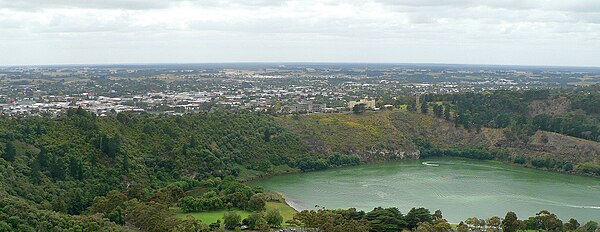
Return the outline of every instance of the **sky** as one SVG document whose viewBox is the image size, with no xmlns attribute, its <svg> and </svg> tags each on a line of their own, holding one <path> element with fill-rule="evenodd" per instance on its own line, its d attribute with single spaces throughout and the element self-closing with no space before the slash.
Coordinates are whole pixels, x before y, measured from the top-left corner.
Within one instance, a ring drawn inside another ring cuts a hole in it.
<svg viewBox="0 0 600 232">
<path fill-rule="evenodd" d="M 600 66 L 600 0 L 329 0 L 128 0 L 0 0 L 0 65 L 75 64 L 260 62 L 332 62 L 488 64 L 571 66 Z"/>
</svg>

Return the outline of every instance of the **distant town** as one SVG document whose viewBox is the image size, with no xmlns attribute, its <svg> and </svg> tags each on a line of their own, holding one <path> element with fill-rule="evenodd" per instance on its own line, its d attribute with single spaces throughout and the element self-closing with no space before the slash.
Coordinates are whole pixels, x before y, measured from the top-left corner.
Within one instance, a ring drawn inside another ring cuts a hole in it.
<svg viewBox="0 0 600 232">
<path fill-rule="evenodd" d="M 584 87 L 600 83 L 600 68 L 594 68 L 448 65 L 384 64 L 242 64 L 195 64 L 88 66 L 50 66 L 0 67 L 0 113 L 5 116 L 46 115 L 59 115 L 71 108 L 81 108 L 101 116 L 127 111 L 144 113 L 176 115 L 193 112 L 207 112 L 215 110 L 246 110 L 276 114 L 342 112 L 351 110 L 357 104 L 364 104 L 368 110 L 394 109 L 405 109 L 406 105 L 416 98 L 406 97 L 430 93 L 443 94 L 490 91 L 574 87 Z"/>
</svg>

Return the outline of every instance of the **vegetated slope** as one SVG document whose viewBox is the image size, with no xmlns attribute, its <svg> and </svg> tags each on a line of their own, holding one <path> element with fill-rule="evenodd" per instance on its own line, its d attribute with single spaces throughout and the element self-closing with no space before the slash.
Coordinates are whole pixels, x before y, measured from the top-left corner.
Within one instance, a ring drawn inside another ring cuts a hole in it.
<svg viewBox="0 0 600 232">
<path fill-rule="evenodd" d="M 567 161 L 575 164 L 580 163 L 589 162 L 600 163 L 600 143 L 592 141 L 556 133 L 538 130 L 535 134 L 517 141 L 507 138 L 506 134 L 510 134 L 510 128 L 482 128 L 480 132 L 466 130 L 461 126 L 457 127 L 453 124 L 443 119 L 432 117 L 429 115 L 407 112 L 395 112 L 389 114 L 396 127 L 401 128 L 409 135 L 427 138 L 432 144 L 438 147 L 448 148 L 453 147 L 482 147 L 507 149 L 512 155 L 517 156 L 521 155 L 533 158 L 551 158 L 560 161 Z"/>
<path fill-rule="evenodd" d="M 299 169 L 306 166 L 303 160 L 314 160 L 297 137 L 278 125 L 271 116 L 253 113 L 216 113 L 179 116 L 162 116 L 123 114 L 107 117 L 96 117 L 80 109 L 70 111 L 67 115 L 57 118 L 34 117 L 6 119 L 0 120 L 0 200 L 0 223 L 0 230 L 12 230 L 18 227 L 22 230 L 43 229 L 43 225 L 29 222 L 44 220 L 49 217 L 88 222 L 85 227 L 103 220 L 87 212 L 95 197 L 105 195 L 112 190 L 117 190 L 125 194 L 128 199 L 136 199 L 143 203 L 152 200 L 169 204 L 177 201 L 177 192 L 186 191 L 189 184 L 212 177 L 224 178 L 230 176 L 241 178 L 247 173 L 255 175 Z M 45 228 L 72 228 L 63 223 L 51 221 Z M 131 210 L 144 209 L 143 205 L 135 203 L 140 207 L 130 206 Z M 70 215 L 90 215 L 75 218 Z M 328 162 L 317 163 L 326 167 Z M 156 191 L 166 187 L 168 191 Z"/>
<path fill-rule="evenodd" d="M 513 160 L 518 157 L 522 157 L 526 159 L 523 164 L 535 163 L 539 160 L 551 159 L 551 162 L 569 162 L 573 165 L 588 163 L 600 164 L 600 143 L 593 141 L 577 138 L 552 132 L 538 131 L 532 136 L 513 137 L 511 128 L 481 128 L 480 132 L 465 129 L 461 125 L 457 126 L 452 122 L 426 114 L 404 111 L 384 111 L 361 114 L 318 114 L 280 117 L 279 122 L 299 135 L 311 150 L 323 152 L 346 152 L 360 156 L 362 160 L 371 161 L 398 157 L 381 156 L 373 157 L 370 151 L 385 148 L 400 153 L 413 154 L 418 148 L 410 138 L 423 138 L 435 147 L 443 149 L 471 149 L 469 148 L 500 150 L 508 151 Z M 409 156 L 403 158 L 418 158 L 418 156 Z"/>
<path fill-rule="evenodd" d="M 277 119 L 285 127 L 290 129 L 298 135 L 303 140 L 305 145 L 311 152 L 319 154 L 326 154 L 336 152 L 350 154 L 358 156 L 364 161 L 376 161 L 396 159 L 416 158 L 420 157 L 418 148 L 410 139 L 411 135 L 395 126 L 388 113 L 365 112 L 364 114 L 318 114 L 304 115 L 284 116 Z"/>
</svg>

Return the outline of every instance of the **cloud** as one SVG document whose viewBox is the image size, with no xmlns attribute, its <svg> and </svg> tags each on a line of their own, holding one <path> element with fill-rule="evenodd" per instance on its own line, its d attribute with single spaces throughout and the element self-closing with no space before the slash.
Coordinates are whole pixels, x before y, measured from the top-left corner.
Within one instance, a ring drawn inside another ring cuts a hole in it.
<svg viewBox="0 0 600 232">
<path fill-rule="evenodd" d="M 23 50 L 35 47 L 47 51 L 47 55 L 36 58 L 51 63 L 67 61 L 75 64 L 78 60 L 93 60 L 94 56 L 79 52 L 89 46 L 88 54 L 101 53 L 106 61 L 111 59 L 108 50 L 120 55 L 116 48 L 132 52 L 121 57 L 130 57 L 131 61 L 160 59 L 170 53 L 167 48 L 173 48 L 171 58 L 184 53 L 190 62 L 196 61 L 188 51 L 182 52 L 181 46 L 199 49 L 199 54 L 209 54 L 213 57 L 227 57 L 221 51 L 227 51 L 231 60 L 254 57 L 253 61 L 264 61 L 288 55 L 288 61 L 312 61 L 310 54 L 315 54 L 314 60 L 331 60 L 398 61 L 411 62 L 410 57 L 428 62 L 475 62 L 474 57 L 481 58 L 481 63 L 507 63 L 520 62 L 518 58 L 507 59 L 513 54 L 521 54 L 523 62 L 546 63 L 561 63 L 600 64 L 590 55 L 577 59 L 549 56 L 547 51 L 557 49 L 569 54 L 585 47 L 591 52 L 600 53 L 600 1 L 594 0 L 379 0 L 129 0 L 51 0 L 26 0 L 16 1 L 0 0 L 0 40 L 6 45 L 0 46 L 0 54 L 18 54 L 14 56 L 0 55 L 0 64 L 33 59 L 35 54 L 19 57 Z M 52 52 L 58 49 L 73 56 L 61 56 L 54 62 Z M 504 54 L 493 57 L 484 54 L 486 50 Z M 465 54 L 455 54 L 463 49 L 469 50 L 468 60 Z M 523 49 L 532 50 L 529 55 L 517 53 Z M 407 54 L 403 51 L 422 51 L 423 54 Z M 161 50 L 161 56 L 145 50 Z M 325 49 L 317 52 L 313 48 Z M 166 57 L 162 62 L 170 62 Z M 140 54 L 154 56 L 149 58 Z"/>
</svg>

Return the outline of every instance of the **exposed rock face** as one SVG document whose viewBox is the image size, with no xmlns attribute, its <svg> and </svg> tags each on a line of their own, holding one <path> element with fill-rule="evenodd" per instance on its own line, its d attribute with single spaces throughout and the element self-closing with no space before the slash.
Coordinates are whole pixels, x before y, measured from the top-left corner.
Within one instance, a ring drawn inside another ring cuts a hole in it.
<svg viewBox="0 0 600 232">
<path fill-rule="evenodd" d="M 463 147 L 482 147 L 506 149 L 511 155 L 520 155 L 528 157 L 545 157 L 552 158 L 558 161 L 568 161 L 573 163 L 590 162 L 596 163 L 600 161 L 600 143 L 551 132 L 539 131 L 525 141 L 508 141 L 505 136 L 506 129 L 483 128 L 481 132 L 469 131 L 461 127 L 454 126 L 452 122 L 426 115 L 404 112 L 380 112 L 378 113 L 366 113 L 362 115 L 344 114 L 327 114 L 302 116 L 299 120 L 280 120 L 281 123 L 299 135 L 306 145 L 309 151 L 319 154 L 328 154 L 336 152 L 354 155 L 360 158 L 364 162 L 376 162 L 389 160 L 420 159 L 420 149 L 412 142 L 411 137 L 422 137 L 428 139 L 434 146 L 442 148 Z M 534 114 L 547 113 L 544 109 L 547 105 L 549 109 L 560 110 L 571 106 L 567 99 L 558 98 L 542 102 L 532 103 Z"/>
<path fill-rule="evenodd" d="M 379 161 L 392 160 L 415 159 L 419 159 L 420 157 L 420 152 L 419 150 L 415 151 L 403 151 L 397 150 L 377 149 L 372 149 L 365 152 L 367 153 L 359 156 L 366 161 Z"/>
</svg>

